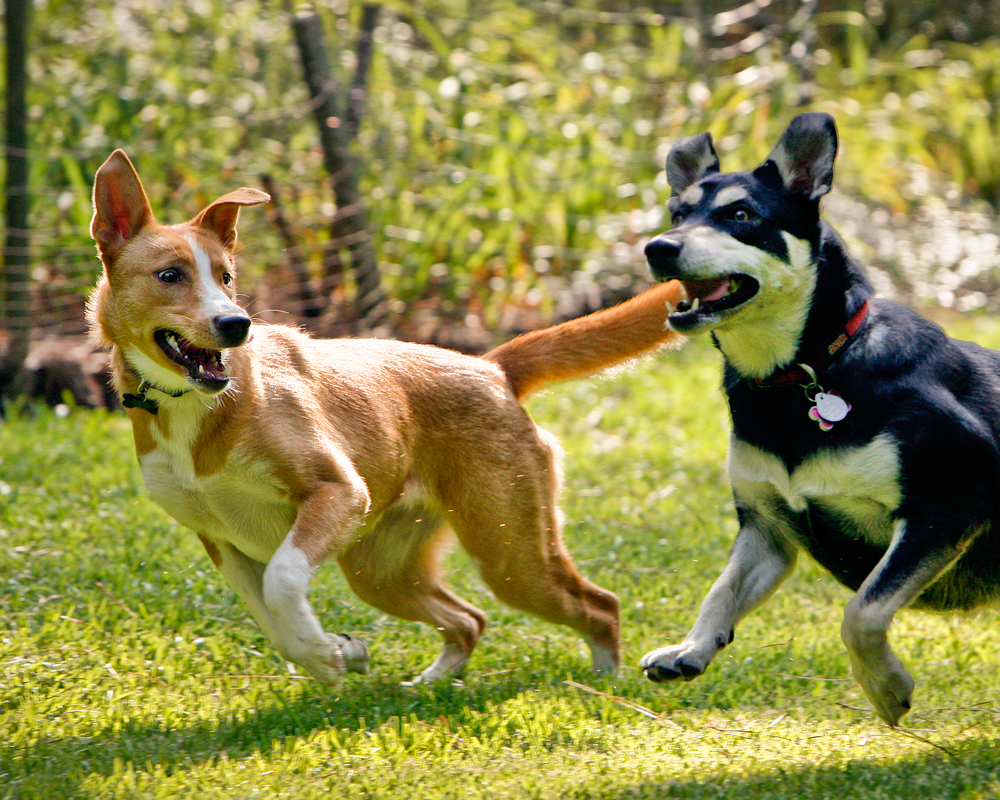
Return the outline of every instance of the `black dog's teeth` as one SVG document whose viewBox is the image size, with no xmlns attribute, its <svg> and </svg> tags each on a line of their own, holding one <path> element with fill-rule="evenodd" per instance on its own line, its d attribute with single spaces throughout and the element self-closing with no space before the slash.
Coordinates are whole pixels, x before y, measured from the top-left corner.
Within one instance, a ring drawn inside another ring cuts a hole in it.
<svg viewBox="0 0 1000 800">
<path fill-rule="evenodd" d="M 668 305 L 668 314 L 673 315 L 701 315 L 706 317 L 721 313 L 733 308 L 750 299 L 757 292 L 756 281 L 748 275 L 739 274 L 727 276 L 723 279 L 727 282 L 725 295 L 710 301 L 704 300 L 696 294 L 703 292 L 704 287 L 693 287 L 690 291 L 695 291 L 695 296 L 689 296 L 679 300 L 675 306 Z M 719 289 L 717 285 L 713 293 Z"/>
</svg>

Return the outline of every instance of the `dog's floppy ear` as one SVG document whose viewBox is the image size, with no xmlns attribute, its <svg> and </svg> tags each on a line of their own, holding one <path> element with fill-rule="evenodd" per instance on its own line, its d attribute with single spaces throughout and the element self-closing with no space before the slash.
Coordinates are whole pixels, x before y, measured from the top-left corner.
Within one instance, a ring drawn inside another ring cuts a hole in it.
<svg viewBox="0 0 1000 800">
<path fill-rule="evenodd" d="M 675 143 L 668 154 L 666 162 L 666 171 L 668 182 L 671 188 L 671 198 L 668 204 L 672 211 L 677 199 L 688 187 L 708 174 L 720 172 L 720 163 L 712 142 L 712 137 L 709 132 L 699 134 L 683 138 Z"/>
<path fill-rule="evenodd" d="M 836 127 L 833 117 L 824 113 L 809 112 L 798 115 L 791 122 L 766 160 L 754 173 L 763 180 L 773 179 L 775 173 L 787 191 L 804 196 L 810 200 L 817 200 L 831 190 L 838 144 Z"/>
<path fill-rule="evenodd" d="M 99 252 L 105 260 L 112 259 L 123 246 L 146 226 L 155 221 L 147 198 L 137 173 L 125 152 L 117 148 L 99 169 L 96 174 L 93 194 L 94 214 L 91 225 L 91 234 L 98 246 Z"/>
<path fill-rule="evenodd" d="M 237 240 L 236 228 L 240 207 L 264 203 L 270 200 L 270 195 L 255 189 L 244 187 L 220 197 L 203 210 L 191 221 L 190 225 L 211 231 L 217 235 L 227 250 L 232 250 Z"/>
</svg>

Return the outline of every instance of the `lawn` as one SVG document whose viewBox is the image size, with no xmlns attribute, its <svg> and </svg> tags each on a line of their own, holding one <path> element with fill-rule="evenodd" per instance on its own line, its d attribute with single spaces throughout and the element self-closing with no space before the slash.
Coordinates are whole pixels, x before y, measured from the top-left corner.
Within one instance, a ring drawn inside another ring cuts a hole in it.
<svg viewBox="0 0 1000 800">
<path fill-rule="evenodd" d="M 169 519 L 144 493 L 126 419 L 117 413 L 74 411 L 64 418 L 46 410 L 0 423 L 0 798 L 444 798 L 1000 798 L 1000 658 L 995 610 L 962 617 L 901 612 L 891 636 L 918 682 L 914 709 L 899 732 L 880 724 L 850 674 L 837 629 L 849 593 L 806 559 L 774 598 L 738 628 L 736 640 L 698 681 L 655 687 L 634 666 L 644 652 L 682 637 L 725 558 L 737 526 L 724 469 L 728 417 L 718 389 L 718 355 L 702 340 L 610 376 L 558 386 L 530 401 L 529 410 L 566 446 L 566 539 L 584 574 L 618 593 L 622 601 L 625 667 L 617 678 L 594 678 L 578 636 L 503 607 L 492 598 L 460 552 L 449 563 L 455 588 L 489 612 L 491 622 L 462 683 L 430 687 L 402 685 L 435 656 L 436 632 L 384 616 L 354 599 L 334 565 L 318 575 L 311 597 L 329 629 L 361 634 L 373 651 L 372 675 L 347 677 L 336 691 L 300 676 L 282 662 L 214 569 L 194 535 Z M 962 325 L 960 333 L 1000 346 L 1000 327 L 985 322 Z"/>
</svg>

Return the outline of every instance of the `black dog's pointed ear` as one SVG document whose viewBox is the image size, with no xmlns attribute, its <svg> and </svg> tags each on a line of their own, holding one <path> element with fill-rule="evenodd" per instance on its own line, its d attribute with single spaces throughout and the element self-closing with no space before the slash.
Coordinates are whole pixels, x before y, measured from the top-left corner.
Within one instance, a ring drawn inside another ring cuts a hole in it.
<svg viewBox="0 0 1000 800">
<path fill-rule="evenodd" d="M 804 196 L 810 200 L 817 200 L 831 190 L 838 143 L 836 127 L 833 117 L 824 113 L 809 112 L 798 115 L 791 122 L 766 160 L 754 173 L 763 179 L 776 170 L 781 182 L 787 191 Z"/>
<path fill-rule="evenodd" d="M 666 158 L 666 171 L 668 182 L 671 188 L 671 203 L 690 186 L 708 174 L 720 172 L 719 159 L 713 147 L 711 133 L 705 132 L 684 138 L 674 144 Z"/>
</svg>

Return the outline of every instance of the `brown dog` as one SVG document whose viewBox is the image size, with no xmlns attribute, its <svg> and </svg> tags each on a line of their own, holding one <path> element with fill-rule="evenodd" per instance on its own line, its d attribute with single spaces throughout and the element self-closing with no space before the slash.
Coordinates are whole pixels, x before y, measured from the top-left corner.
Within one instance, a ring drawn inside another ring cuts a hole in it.
<svg viewBox="0 0 1000 800">
<path fill-rule="evenodd" d="M 683 297 L 678 283 L 659 286 L 615 308 L 517 338 L 480 359 L 429 346 L 385 340 L 316 340 L 290 327 L 256 325 L 236 303 L 233 251 L 239 207 L 266 202 L 268 195 L 246 187 L 221 197 L 188 222 L 166 227 L 156 222 L 136 172 L 123 151 L 114 152 L 96 174 L 92 230 L 105 270 L 88 306 L 92 331 L 112 351 L 114 380 L 131 419 L 138 458 L 149 493 L 170 515 L 197 533 L 212 560 L 245 602 L 281 655 L 329 684 L 344 670 L 367 672 L 369 658 L 365 644 L 348 636 L 325 633 L 306 599 L 311 577 L 327 556 L 334 555 L 360 598 L 393 616 L 430 623 L 442 633 L 444 649 L 420 677 L 428 682 L 461 672 L 485 626 L 485 614 L 444 586 L 439 565 L 449 539 L 442 525 L 443 516 L 500 600 L 578 631 L 591 647 L 594 669 L 614 673 L 619 663 L 618 601 L 614 594 L 585 580 L 577 572 L 560 537 L 558 443 L 529 419 L 517 399 L 541 383 L 591 373 L 677 339 L 665 326 L 667 306 Z"/>
</svg>

